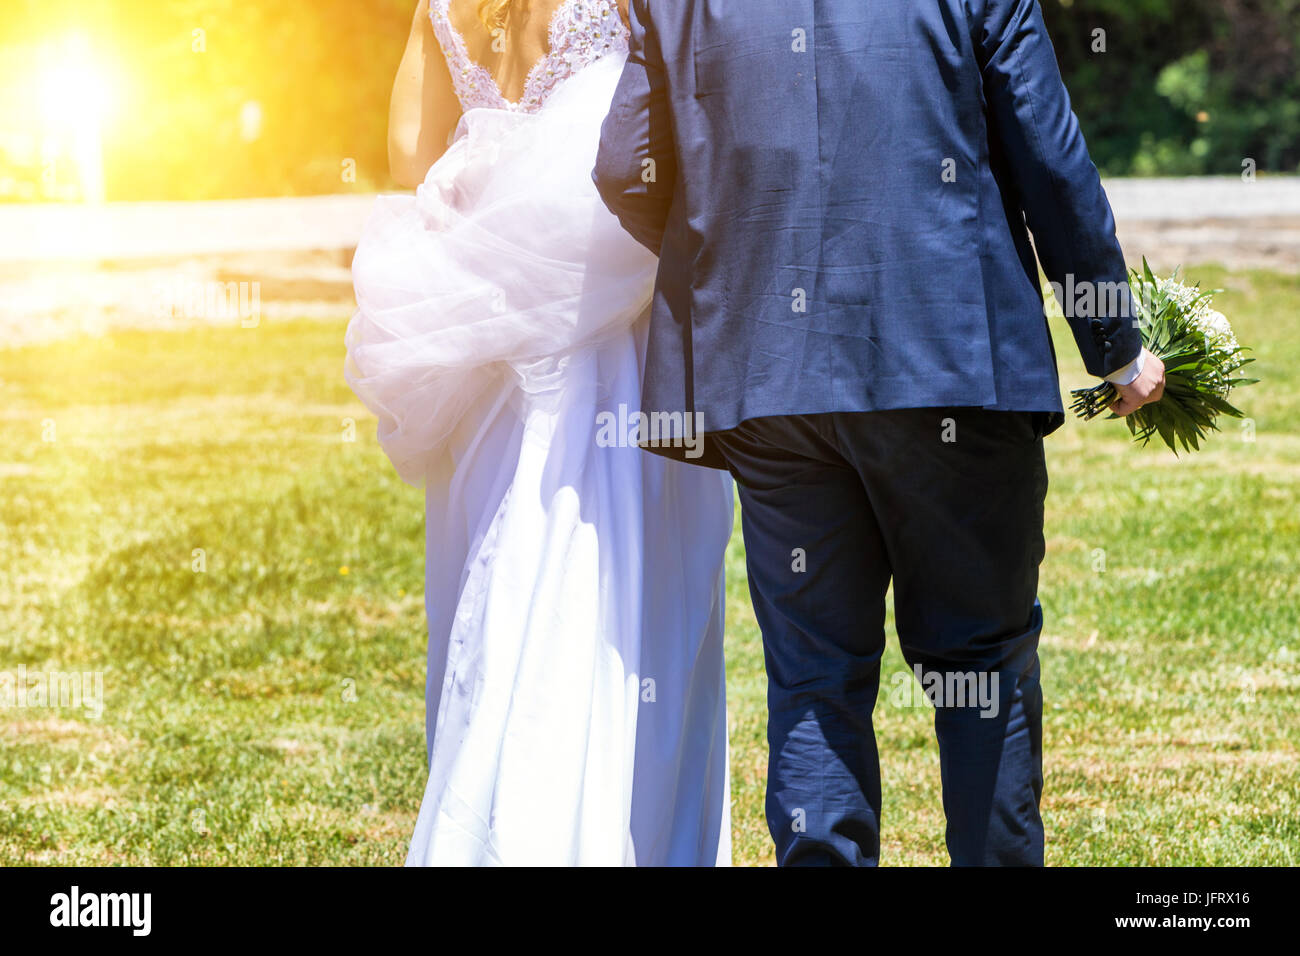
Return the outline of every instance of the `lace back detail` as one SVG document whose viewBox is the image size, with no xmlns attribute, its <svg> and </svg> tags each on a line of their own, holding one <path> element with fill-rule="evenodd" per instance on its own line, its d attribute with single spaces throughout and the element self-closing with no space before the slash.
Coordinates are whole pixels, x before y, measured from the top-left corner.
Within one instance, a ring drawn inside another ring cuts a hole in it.
<svg viewBox="0 0 1300 956">
<path fill-rule="evenodd" d="M 507 101 L 490 71 L 471 59 L 465 40 L 452 25 L 448 13 L 449 0 L 430 0 L 430 18 L 448 65 L 458 99 L 463 110 L 486 108 L 530 113 L 539 110 L 551 93 L 567 79 L 601 58 L 614 53 L 627 54 L 629 36 L 614 0 L 563 0 L 553 12 L 548 31 L 549 50 L 528 72 L 521 100 Z"/>
</svg>

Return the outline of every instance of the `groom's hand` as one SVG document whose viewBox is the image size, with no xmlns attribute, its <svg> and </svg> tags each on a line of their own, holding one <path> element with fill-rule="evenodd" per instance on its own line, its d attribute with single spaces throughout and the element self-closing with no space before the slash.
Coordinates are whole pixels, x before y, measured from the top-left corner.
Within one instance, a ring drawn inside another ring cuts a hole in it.
<svg viewBox="0 0 1300 956">
<path fill-rule="evenodd" d="M 1143 352 L 1142 372 L 1130 385 L 1116 385 L 1120 398 L 1110 410 L 1120 417 L 1127 416 L 1147 404 L 1158 402 L 1163 395 L 1165 384 L 1165 367 L 1162 361 L 1144 347 Z"/>
</svg>

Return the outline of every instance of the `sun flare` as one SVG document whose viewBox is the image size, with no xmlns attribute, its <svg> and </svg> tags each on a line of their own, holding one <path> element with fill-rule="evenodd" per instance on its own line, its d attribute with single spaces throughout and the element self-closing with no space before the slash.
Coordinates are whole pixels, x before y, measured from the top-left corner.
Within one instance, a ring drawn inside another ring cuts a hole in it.
<svg viewBox="0 0 1300 956">
<path fill-rule="evenodd" d="M 89 125 L 100 127 L 110 118 L 118 102 L 118 85 L 115 73 L 94 50 L 83 34 L 73 34 L 47 48 L 40 69 L 37 85 L 41 118 L 49 129 L 79 128 Z"/>
<path fill-rule="evenodd" d="M 43 152 L 48 156 L 61 154 L 73 163 L 84 200 L 101 203 L 104 199 L 103 140 L 106 126 L 110 123 L 119 103 L 120 88 L 116 72 L 91 44 L 84 34 L 74 33 L 46 46 L 40 58 L 35 82 L 36 106 L 45 142 Z"/>
</svg>

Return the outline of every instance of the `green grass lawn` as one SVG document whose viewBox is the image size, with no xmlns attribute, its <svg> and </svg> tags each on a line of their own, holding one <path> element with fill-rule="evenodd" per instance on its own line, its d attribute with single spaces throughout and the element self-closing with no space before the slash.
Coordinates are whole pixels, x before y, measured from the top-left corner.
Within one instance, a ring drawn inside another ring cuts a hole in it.
<svg viewBox="0 0 1300 956">
<path fill-rule="evenodd" d="M 103 671 L 104 709 L 0 709 L 0 864 L 396 864 L 402 862 L 424 784 L 423 695 L 424 665 L 422 495 L 398 480 L 374 441 L 372 422 L 341 380 L 344 321 L 300 322 L 170 333 L 138 332 L 0 352 L 0 671 Z M 1300 277 L 1190 270 L 1205 285 L 1232 288 L 1218 302 L 1256 353 L 1261 384 L 1239 395 L 1256 439 L 1233 422 L 1198 456 L 1131 447 L 1122 425 L 1072 422 L 1049 440 L 1048 552 L 1042 579 L 1048 863 L 1057 864 L 1300 864 Z M 877 718 L 885 784 L 883 863 L 945 864 L 937 755 L 929 710 L 890 702 L 891 676 L 905 668 L 892 633 Z M 729 559 L 728 645 L 736 863 L 773 862 L 761 808 L 766 761 L 763 658 L 744 580 L 743 547 L 737 530 Z M 1061 322 L 1056 322 L 1065 386 L 1088 383 Z"/>
</svg>

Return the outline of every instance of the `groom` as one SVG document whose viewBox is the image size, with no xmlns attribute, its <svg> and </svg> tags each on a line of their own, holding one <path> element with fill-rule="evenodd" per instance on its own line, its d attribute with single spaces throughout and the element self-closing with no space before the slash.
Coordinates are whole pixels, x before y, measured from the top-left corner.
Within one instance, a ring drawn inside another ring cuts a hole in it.
<svg viewBox="0 0 1300 956">
<path fill-rule="evenodd" d="M 661 256 L 645 369 L 643 409 L 705 424 L 703 464 L 728 468 L 739 486 L 752 601 L 762 630 L 769 683 L 768 821 L 781 865 L 875 864 L 879 853 L 881 786 L 871 715 L 879 689 L 887 588 L 893 581 L 895 618 L 903 654 L 934 706 L 950 858 L 957 865 L 1039 865 L 1043 862 L 1039 577 L 1047 480 L 1042 439 L 1065 420 L 1036 262 L 1053 282 L 1089 293 L 1063 304 L 1086 369 L 1119 385 L 1121 415 L 1161 397 L 1164 368 L 1142 345 L 1128 306 L 1125 266 L 1111 212 L 1072 110 L 1036 0 L 631 0 L 631 52 L 604 129 L 594 178 L 606 203 L 633 236 Z"/>
</svg>

